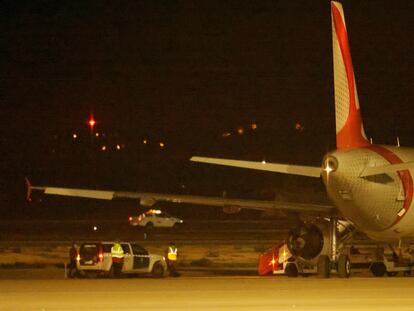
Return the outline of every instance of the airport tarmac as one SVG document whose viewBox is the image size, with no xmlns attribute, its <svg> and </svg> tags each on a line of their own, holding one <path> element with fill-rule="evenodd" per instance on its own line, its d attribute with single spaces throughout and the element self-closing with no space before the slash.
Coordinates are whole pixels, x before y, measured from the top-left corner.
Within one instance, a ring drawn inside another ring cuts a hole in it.
<svg viewBox="0 0 414 311">
<path fill-rule="evenodd" d="M 414 278 L 379 278 L 319 279 L 315 277 L 291 279 L 283 276 L 275 277 L 188 277 L 157 279 L 141 278 L 114 280 L 107 279 L 87 280 L 83 279 L 45 280 L 0 280 L 0 310 L 50 311 L 55 310 L 97 310 L 102 311 L 119 310 L 311 310 L 414 310 Z"/>
</svg>

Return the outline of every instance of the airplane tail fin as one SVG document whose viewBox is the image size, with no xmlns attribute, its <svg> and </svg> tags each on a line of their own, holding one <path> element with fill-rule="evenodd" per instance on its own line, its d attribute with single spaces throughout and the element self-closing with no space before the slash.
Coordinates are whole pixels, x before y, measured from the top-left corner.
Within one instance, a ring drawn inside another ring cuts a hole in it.
<svg viewBox="0 0 414 311">
<path fill-rule="evenodd" d="M 338 2 L 332 0 L 331 5 L 332 28 L 333 46 L 334 76 L 335 102 L 336 122 L 336 139 L 337 149 L 359 148 L 367 146 L 370 144 L 365 134 L 361 117 L 353 67 L 342 5 Z"/>
</svg>

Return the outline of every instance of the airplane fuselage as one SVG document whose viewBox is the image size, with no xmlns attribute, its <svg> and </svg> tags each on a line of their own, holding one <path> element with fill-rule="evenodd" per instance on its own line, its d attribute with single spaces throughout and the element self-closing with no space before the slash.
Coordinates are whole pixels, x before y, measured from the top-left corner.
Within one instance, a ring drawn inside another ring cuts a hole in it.
<svg viewBox="0 0 414 311">
<path fill-rule="evenodd" d="M 383 166 L 405 162 L 414 161 L 414 149 L 393 146 L 371 145 L 366 147 L 346 150 L 337 150 L 329 153 L 324 157 L 322 175 L 329 196 L 346 219 L 350 220 L 362 231 L 372 238 L 378 240 L 392 240 L 414 237 L 413 177 L 413 173 L 410 169 L 384 174 L 364 177 L 360 175 L 366 167 Z"/>
</svg>

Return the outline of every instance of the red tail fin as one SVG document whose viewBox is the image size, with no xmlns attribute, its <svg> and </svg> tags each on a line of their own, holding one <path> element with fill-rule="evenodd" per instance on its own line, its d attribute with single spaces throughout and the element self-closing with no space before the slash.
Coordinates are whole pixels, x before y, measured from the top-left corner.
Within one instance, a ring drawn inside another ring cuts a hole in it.
<svg viewBox="0 0 414 311">
<path fill-rule="evenodd" d="M 362 119 L 360 113 L 359 104 L 352 62 L 342 6 L 339 2 L 331 1 L 333 47 L 334 72 L 336 123 L 336 141 L 338 149 L 356 148 L 368 146 L 369 142 L 366 137 L 363 127 Z"/>
</svg>

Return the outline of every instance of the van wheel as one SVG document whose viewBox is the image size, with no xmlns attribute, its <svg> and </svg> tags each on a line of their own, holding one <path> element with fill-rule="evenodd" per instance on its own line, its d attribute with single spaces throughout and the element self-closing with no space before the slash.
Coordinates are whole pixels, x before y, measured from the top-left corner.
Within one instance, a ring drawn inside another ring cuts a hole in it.
<svg viewBox="0 0 414 311">
<path fill-rule="evenodd" d="M 151 273 L 154 278 L 160 278 L 164 277 L 164 267 L 158 262 L 156 262 L 153 267 Z"/>
</svg>

